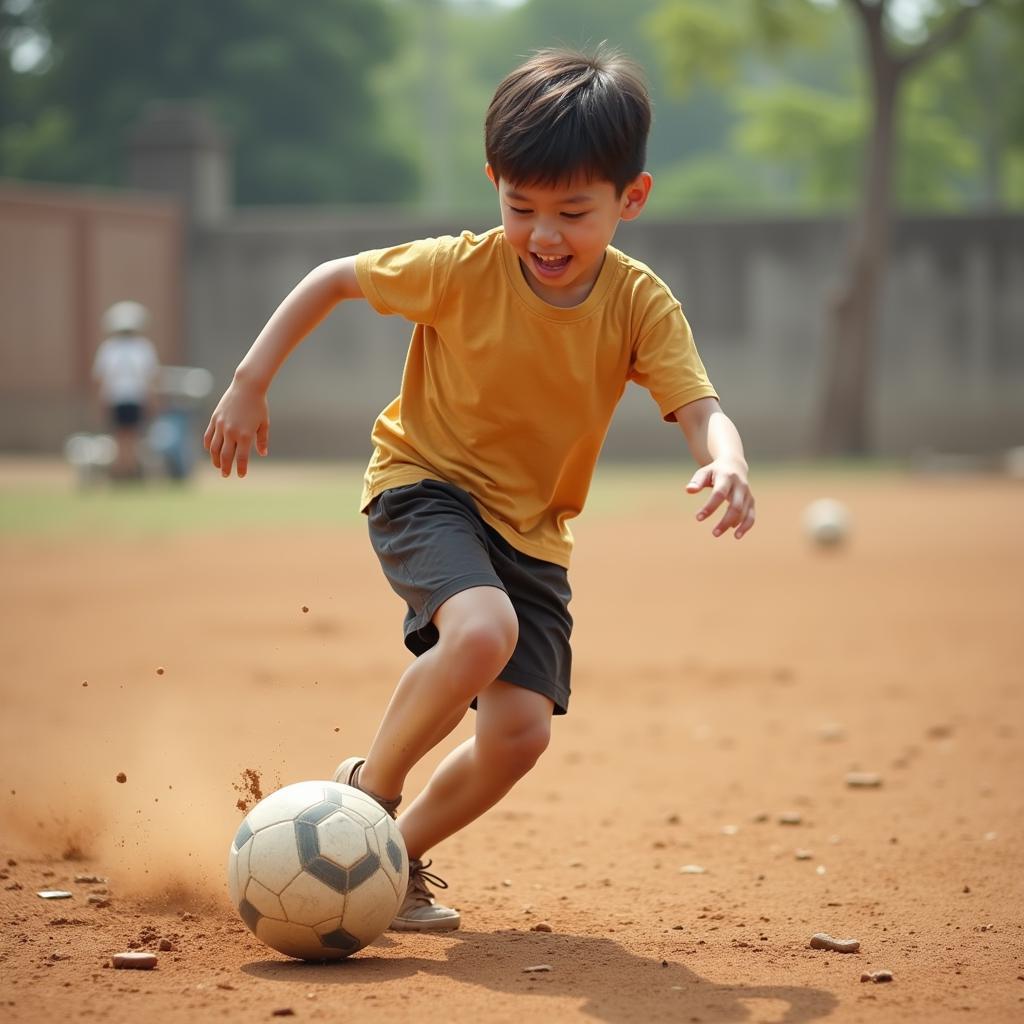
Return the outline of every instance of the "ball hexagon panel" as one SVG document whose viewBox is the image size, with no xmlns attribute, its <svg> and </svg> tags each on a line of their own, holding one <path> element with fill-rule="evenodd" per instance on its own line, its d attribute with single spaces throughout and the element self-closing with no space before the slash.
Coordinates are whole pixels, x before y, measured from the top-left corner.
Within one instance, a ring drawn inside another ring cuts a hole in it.
<svg viewBox="0 0 1024 1024">
<path fill-rule="evenodd" d="M 395 822 L 387 815 L 374 826 L 373 831 L 377 841 L 382 868 L 397 892 L 404 898 L 408 883 L 408 859 L 403 840 Z"/>
<path fill-rule="evenodd" d="M 342 925 L 350 934 L 360 939 L 364 945 L 375 940 L 389 926 L 405 897 L 405 890 L 398 894 L 386 874 L 381 871 L 376 871 L 361 883 L 347 900 Z"/>
<path fill-rule="evenodd" d="M 275 919 L 283 921 L 287 919 L 278 896 L 255 879 L 250 877 L 247 884 L 243 896 L 243 903 L 247 903 L 254 908 L 262 917 Z"/>
<path fill-rule="evenodd" d="M 302 868 L 296 842 L 296 827 L 290 820 L 259 829 L 249 842 L 248 873 L 273 892 L 279 893 L 299 874 Z"/>
<path fill-rule="evenodd" d="M 280 900 L 288 919 L 293 922 L 310 926 L 318 925 L 331 919 L 338 920 L 343 916 L 346 906 L 345 894 L 337 891 L 307 872 L 302 872 L 285 889 L 280 895 Z"/>
<path fill-rule="evenodd" d="M 369 855 L 373 853 L 368 844 L 368 826 L 349 817 L 347 809 L 336 811 L 316 825 L 315 832 L 319 853 L 341 867 L 353 869 Z"/>
<path fill-rule="evenodd" d="M 319 935 L 308 926 L 265 918 L 260 920 L 255 932 L 259 939 L 276 950 L 296 958 L 310 960 L 320 960 L 341 959 L 354 951 L 324 945 Z"/>
<path fill-rule="evenodd" d="M 350 955 L 362 948 L 368 943 L 353 935 L 343 927 L 340 919 L 335 919 L 319 925 L 314 929 L 318 935 L 323 946 L 333 950 L 339 951 L 342 956 Z"/>
</svg>

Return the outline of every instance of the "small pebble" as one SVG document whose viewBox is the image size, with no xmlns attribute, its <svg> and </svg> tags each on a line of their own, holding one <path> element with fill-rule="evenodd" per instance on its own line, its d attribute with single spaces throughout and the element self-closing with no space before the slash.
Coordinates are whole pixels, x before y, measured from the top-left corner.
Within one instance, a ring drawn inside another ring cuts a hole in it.
<svg viewBox="0 0 1024 1024">
<path fill-rule="evenodd" d="M 116 781 L 121 784 L 126 783 L 127 777 L 124 772 L 119 772 L 116 776 Z"/>
<path fill-rule="evenodd" d="M 303 604 L 302 608 L 302 612 L 304 613 L 308 613 L 309 611 L 309 607 Z"/>
<path fill-rule="evenodd" d="M 802 823 L 802 815 L 798 812 L 786 812 L 778 816 L 778 823 L 782 825 L 798 825 Z"/>
<path fill-rule="evenodd" d="M 158 945 L 159 950 L 163 952 L 169 952 L 174 951 L 174 947 L 171 941 L 166 938 L 161 938 Z"/>
<path fill-rule="evenodd" d="M 98 894 L 90 894 L 87 898 L 87 903 L 98 908 L 104 908 L 110 906 L 110 899 L 106 896 Z"/>
<path fill-rule="evenodd" d="M 156 672 L 157 675 L 163 675 L 165 671 L 164 667 L 160 666 L 161 667 L 157 667 Z"/>
<path fill-rule="evenodd" d="M 72 898 L 73 893 L 61 890 L 43 890 L 36 893 L 40 898 L 47 899 L 63 899 Z"/>
<path fill-rule="evenodd" d="M 54 962 L 67 960 L 71 960 L 71 955 L 67 953 L 58 952 L 54 952 L 50 954 L 49 959 Z"/>
<path fill-rule="evenodd" d="M 550 933 L 554 931 L 552 927 L 549 923 L 541 921 L 535 924 L 531 927 L 531 931 L 538 932 L 543 932 Z"/>
<path fill-rule="evenodd" d="M 795 859 L 802 861 L 810 860 L 813 859 L 813 852 L 805 849 L 797 849 L 795 852 Z"/>
<path fill-rule="evenodd" d="M 879 774 L 870 772 L 848 772 L 845 777 L 846 786 L 853 788 L 879 788 L 882 784 L 882 778 Z"/>
<path fill-rule="evenodd" d="M 810 940 L 810 948 L 828 950 L 843 953 L 854 953 L 860 950 L 860 941 L 855 939 L 836 939 L 825 933 L 816 933 Z"/>
<path fill-rule="evenodd" d="M 541 965 L 531 966 L 523 968 L 522 973 L 549 973 L 553 971 L 553 968 L 549 965 L 543 964 Z"/>
<path fill-rule="evenodd" d="M 121 969 L 149 970 L 156 967 L 158 959 L 155 954 L 144 952 L 123 952 L 112 956 L 113 968 Z"/>
<path fill-rule="evenodd" d="M 680 866 L 679 873 L 684 874 L 705 874 L 707 869 L 699 865 L 691 864 Z"/>
<path fill-rule="evenodd" d="M 278 1017 L 294 1016 L 295 1012 L 293 1008 L 289 1007 L 285 1007 L 273 1010 L 271 1016 Z"/>
<path fill-rule="evenodd" d="M 893 981 L 893 976 L 891 972 L 886 970 L 875 971 L 877 972 L 866 973 L 862 973 L 860 978 L 861 982 L 885 983 Z"/>
<path fill-rule="evenodd" d="M 82 884 L 105 884 L 108 880 L 107 878 L 95 875 L 83 874 L 78 874 L 74 876 L 74 882 Z"/>
</svg>

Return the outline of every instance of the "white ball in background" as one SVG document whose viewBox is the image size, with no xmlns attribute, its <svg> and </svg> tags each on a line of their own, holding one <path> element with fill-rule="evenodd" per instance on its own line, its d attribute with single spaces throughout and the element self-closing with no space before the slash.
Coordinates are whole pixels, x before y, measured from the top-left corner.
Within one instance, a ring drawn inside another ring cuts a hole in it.
<svg viewBox="0 0 1024 1024">
<path fill-rule="evenodd" d="M 850 515 L 847 509 L 840 501 L 830 498 L 821 498 L 810 503 L 804 511 L 803 520 L 804 531 L 811 541 L 820 547 L 834 547 L 843 543 L 848 538 L 851 522 Z"/>
</svg>

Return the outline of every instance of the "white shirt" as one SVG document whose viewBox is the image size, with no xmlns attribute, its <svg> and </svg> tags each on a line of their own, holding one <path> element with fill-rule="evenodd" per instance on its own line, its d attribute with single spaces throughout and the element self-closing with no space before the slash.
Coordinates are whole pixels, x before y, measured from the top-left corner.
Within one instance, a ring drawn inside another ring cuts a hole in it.
<svg viewBox="0 0 1024 1024">
<path fill-rule="evenodd" d="M 159 366 L 155 349 L 149 339 L 136 335 L 113 335 L 104 340 L 97 350 L 93 366 L 93 377 L 99 382 L 101 395 L 104 401 L 111 405 L 127 403 L 141 404 L 145 402 Z"/>
</svg>

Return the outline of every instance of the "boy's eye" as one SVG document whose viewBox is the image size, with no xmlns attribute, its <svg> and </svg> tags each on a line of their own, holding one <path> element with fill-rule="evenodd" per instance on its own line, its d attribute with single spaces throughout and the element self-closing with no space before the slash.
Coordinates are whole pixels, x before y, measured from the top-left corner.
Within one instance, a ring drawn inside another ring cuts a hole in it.
<svg viewBox="0 0 1024 1024">
<path fill-rule="evenodd" d="M 560 215 L 566 219 L 575 220 L 581 218 L 586 215 L 587 210 L 582 212 L 564 212 Z"/>
<path fill-rule="evenodd" d="M 525 215 L 533 212 L 529 209 L 512 207 L 510 205 L 509 209 L 511 212 L 520 215 Z"/>
</svg>

